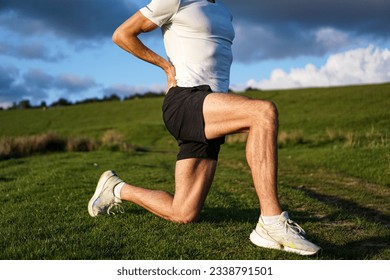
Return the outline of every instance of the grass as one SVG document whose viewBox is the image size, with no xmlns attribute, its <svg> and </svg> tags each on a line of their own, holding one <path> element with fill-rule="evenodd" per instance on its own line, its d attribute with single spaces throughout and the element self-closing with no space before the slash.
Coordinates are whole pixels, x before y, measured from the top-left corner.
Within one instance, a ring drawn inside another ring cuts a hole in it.
<svg viewBox="0 0 390 280">
<path fill-rule="evenodd" d="M 300 256 L 278 251 L 256 248 L 247 239 L 258 218 L 258 204 L 243 151 L 245 135 L 231 137 L 223 147 L 215 180 L 198 224 L 178 225 L 157 218 L 134 204 L 124 203 L 126 214 L 94 219 L 89 217 L 86 207 L 101 173 L 107 169 L 115 169 L 123 179 L 142 186 L 173 191 L 176 145 L 164 127 L 161 118 L 161 98 L 154 98 L 121 102 L 109 102 L 46 110 L 0 111 L 0 138 L 32 137 L 50 132 L 66 139 L 87 139 L 101 143 L 100 147 L 89 152 L 54 152 L 0 160 L 0 259 L 277 259 L 307 259 Z M 279 164 L 279 192 L 283 208 L 309 233 L 309 238 L 324 248 L 323 254 L 314 259 L 390 259 L 390 156 L 388 138 L 390 134 L 390 84 L 369 86 L 285 91 L 249 92 L 249 96 L 273 100 L 278 106 L 280 115 Z M 123 142 L 138 149 L 121 149 Z"/>
</svg>

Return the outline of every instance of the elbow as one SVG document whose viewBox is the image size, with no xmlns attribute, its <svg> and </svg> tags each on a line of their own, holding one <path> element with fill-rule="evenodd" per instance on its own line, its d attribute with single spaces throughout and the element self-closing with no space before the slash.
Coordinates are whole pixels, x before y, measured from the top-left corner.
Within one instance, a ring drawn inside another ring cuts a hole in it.
<svg viewBox="0 0 390 280">
<path fill-rule="evenodd" d="M 121 35 L 122 37 L 121 32 L 119 28 L 115 30 L 112 36 L 112 41 L 116 44 L 118 44 L 120 41 Z"/>
<path fill-rule="evenodd" d="M 128 38 L 129 38 L 131 34 L 124 28 L 121 26 L 119 26 L 114 32 L 112 36 L 112 40 L 115 44 L 119 45 Z"/>
<path fill-rule="evenodd" d="M 112 41 L 119 46 L 123 47 L 124 46 L 131 42 L 136 38 L 138 34 L 133 33 L 131 30 L 120 28 L 122 27 L 118 27 L 114 32 L 112 36 Z"/>
</svg>

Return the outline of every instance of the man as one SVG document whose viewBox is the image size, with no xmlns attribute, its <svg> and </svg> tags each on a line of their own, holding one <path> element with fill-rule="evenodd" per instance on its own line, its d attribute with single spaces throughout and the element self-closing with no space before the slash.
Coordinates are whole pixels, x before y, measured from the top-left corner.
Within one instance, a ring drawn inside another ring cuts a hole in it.
<svg viewBox="0 0 390 280">
<path fill-rule="evenodd" d="M 274 103 L 226 93 L 229 87 L 229 79 L 232 56 L 231 46 L 234 36 L 231 13 L 219 0 L 152 0 L 148 5 L 137 12 L 120 26 L 113 35 L 113 41 L 123 49 L 141 59 L 160 67 L 167 76 L 168 87 L 163 106 L 163 117 L 167 128 L 177 140 L 180 146 L 175 168 L 175 194 L 142 188 L 124 182 L 112 171 L 106 171 L 100 178 L 95 192 L 88 205 L 89 214 L 94 217 L 112 212 L 112 208 L 117 206 L 124 200 L 138 204 L 158 216 L 177 223 L 189 223 L 197 219 L 210 188 L 215 173 L 220 146 L 228 134 L 243 132 L 248 133 L 246 149 L 246 156 L 260 204 L 260 216 L 258 224 L 249 239 L 258 246 L 289 251 L 304 255 L 316 254 L 321 248 L 305 239 L 303 229 L 289 219 L 287 212 L 282 212 L 277 195 L 277 142 L 278 114 Z M 168 61 L 144 45 L 138 37 L 139 34 L 151 31 L 159 27 L 162 29 Z"/>
</svg>

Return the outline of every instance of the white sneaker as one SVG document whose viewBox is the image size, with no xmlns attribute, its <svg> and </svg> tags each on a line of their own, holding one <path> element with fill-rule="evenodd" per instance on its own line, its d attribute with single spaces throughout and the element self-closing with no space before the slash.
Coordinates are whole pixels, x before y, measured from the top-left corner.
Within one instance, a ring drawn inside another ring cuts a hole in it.
<svg viewBox="0 0 390 280">
<path fill-rule="evenodd" d="M 88 211 L 90 216 L 95 217 L 100 215 L 109 214 L 123 213 L 124 211 L 123 207 L 119 205 L 122 201 L 114 195 L 114 187 L 123 182 L 115 173 L 115 172 L 110 170 L 103 173 L 100 178 L 97 185 L 95 192 L 88 204 Z"/>
<path fill-rule="evenodd" d="M 295 253 L 302 255 L 313 255 L 318 253 L 321 249 L 320 247 L 307 240 L 305 237 L 305 231 L 296 223 L 290 220 L 287 212 L 284 212 L 280 215 L 278 223 L 270 225 L 265 225 L 261 218 L 260 218 L 255 230 L 250 235 L 251 242 L 258 246 L 273 249 L 277 249 Z"/>
</svg>

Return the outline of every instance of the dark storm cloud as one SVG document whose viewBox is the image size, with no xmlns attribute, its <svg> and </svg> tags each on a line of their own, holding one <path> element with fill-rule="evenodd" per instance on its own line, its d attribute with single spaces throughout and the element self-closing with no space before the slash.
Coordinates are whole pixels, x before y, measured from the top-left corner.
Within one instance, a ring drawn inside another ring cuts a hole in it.
<svg viewBox="0 0 390 280">
<path fill-rule="evenodd" d="M 44 45 L 40 43 L 32 43 L 28 44 L 26 43 L 18 45 L 14 45 L 7 43 L 0 43 L 0 55 L 5 55 L 25 59 L 35 59 L 42 60 L 48 62 L 57 62 L 65 58 L 66 56 L 60 52 L 54 54 Z"/>
<path fill-rule="evenodd" d="M 235 18 L 235 25 L 238 30 L 236 44 L 236 59 L 247 61 L 255 59 L 292 57 L 302 55 L 321 55 L 347 47 L 356 47 L 357 42 L 366 42 L 374 40 L 381 42 L 389 40 L 390 20 L 390 1 L 384 0 L 287 0 L 248 0 L 244 1 L 227 0 L 223 1 L 230 7 Z"/>
<path fill-rule="evenodd" d="M 390 27 L 390 1 L 384 0 L 296 0 L 265 0 L 261 1 L 255 0 L 248 0 L 244 3 L 234 0 L 224 0 L 237 16 L 241 19 L 256 25 L 258 24 L 265 25 L 278 29 L 282 29 L 287 24 L 303 28 L 307 28 L 311 29 L 326 26 L 331 26 L 343 30 L 352 31 L 361 34 L 370 34 L 376 36 L 388 36 L 388 31 Z"/>
<path fill-rule="evenodd" d="M 229 0 L 223 0 L 231 9 L 236 19 L 240 21 L 256 25 L 266 26 L 272 30 L 279 31 L 283 35 L 286 26 L 305 29 L 317 29 L 325 26 L 361 34 L 368 34 L 380 37 L 387 36 L 390 28 L 390 1 L 386 0 L 265 0 L 247 0 L 243 1 Z M 140 4 L 149 1 L 113 0 L 2 0 L 0 4 L 0 13 L 2 17 L 2 23 L 11 29 L 26 34 L 43 33 L 49 30 L 66 37 L 77 38 L 96 38 L 111 35 L 113 30 L 128 17 L 138 9 Z"/>
<path fill-rule="evenodd" d="M 19 71 L 14 67 L 4 67 L 0 65 L 0 92 L 3 93 L 3 91 L 4 91 L 10 88 L 19 74 Z"/>
<path fill-rule="evenodd" d="M 233 13 L 237 36 L 234 44 L 235 60 L 243 62 L 256 61 L 262 59 L 280 59 L 305 55 L 311 55 L 320 56 L 345 49 L 365 46 L 371 43 L 378 43 L 389 42 L 390 18 L 390 0 L 384 0 L 247 0 L 243 1 L 231 0 L 223 0 L 230 8 Z M 96 42 L 100 39 L 108 40 L 115 28 L 148 1 L 121 0 L 0 0 L 0 27 L 27 37 L 51 33 L 70 42 L 73 46 L 79 46 L 80 42 L 87 45 L 96 46 Z M 45 61 L 59 59 L 58 54 L 44 55 L 41 49 L 37 48 L 34 53 L 20 53 L 26 57 L 42 57 Z M 157 33 L 146 38 L 157 38 Z"/>
<path fill-rule="evenodd" d="M 20 87 L 17 83 L 17 79 L 18 79 L 20 74 L 18 69 L 16 67 L 12 66 L 5 66 L 5 67 L 0 65 L 0 103 L 5 102 L 15 101 L 18 100 L 25 95 L 27 91 L 24 87 Z"/>
<path fill-rule="evenodd" d="M 0 21 L 2 26 L 8 29 L 23 35 L 42 34 L 51 32 L 60 37 L 70 40 L 91 40 L 110 36 L 117 26 L 125 20 L 130 14 L 136 10 L 134 3 L 122 0 L 52 0 L 2 0 L 0 4 Z"/>
</svg>

